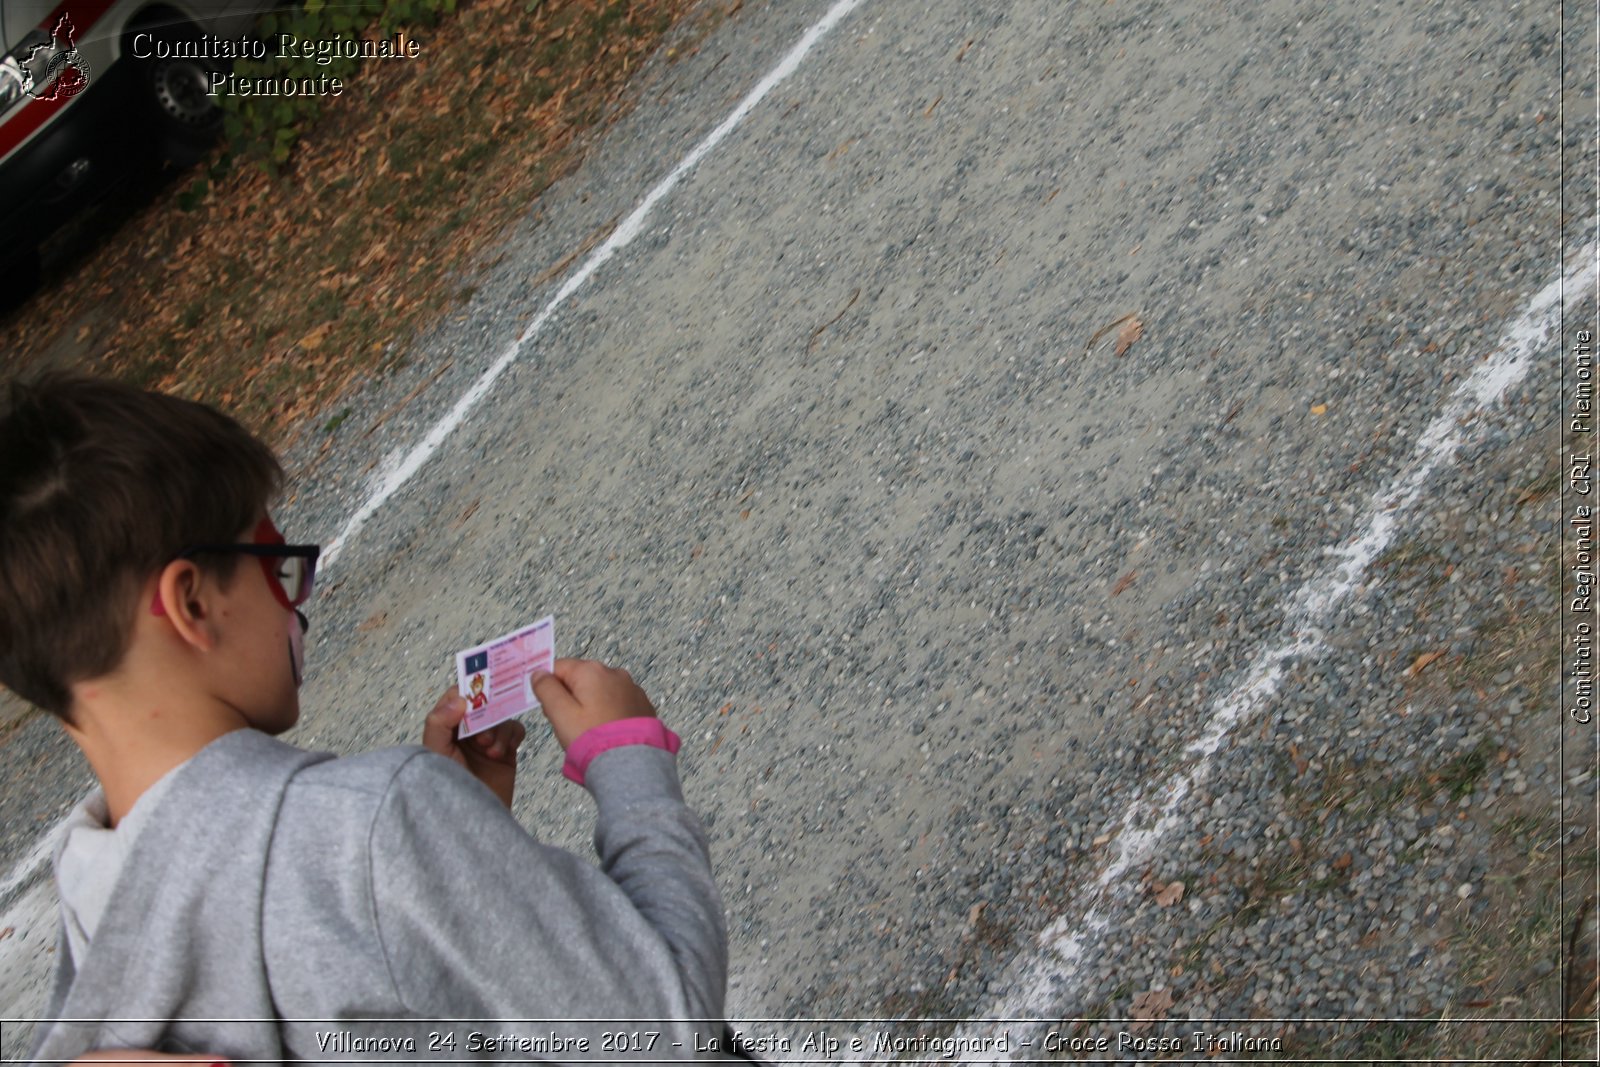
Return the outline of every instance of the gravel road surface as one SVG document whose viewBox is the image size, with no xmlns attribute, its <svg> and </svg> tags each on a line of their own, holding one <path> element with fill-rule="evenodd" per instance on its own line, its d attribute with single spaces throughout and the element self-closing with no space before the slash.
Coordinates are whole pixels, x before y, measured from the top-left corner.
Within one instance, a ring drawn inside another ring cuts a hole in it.
<svg viewBox="0 0 1600 1067">
<path fill-rule="evenodd" d="M 1593 851 L 1594 733 L 1561 715 L 1556 653 L 1562 326 L 1594 322 L 1595 28 L 1591 10 L 1551 3 L 1010 3 L 749 1 L 699 44 L 641 74 L 641 102 L 495 251 L 469 307 L 418 346 L 400 373 L 362 389 L 335 430 L 302 435 L 282 524 L 293 540 L 332 541 L 385 483 L 395 488 L 339 547 L 313 605 L 312 664 L 297 741 L 343 752 L 413 740 L 459 648 L 553 612 L 560 650 L 627 665 L 684 737 L 684 787 L 709 824 L 733 941 L 732 1011 L 777 1059 L 804 1059 L 810 1019 L 1168 1017 L 1310 1049 L 1306 1019 L 1461 1016 L 1484 999 L 1472 931 L 1539 918 L 1510 879 L 1556 839 Z M 89 781 L 58 732 L 35 719 L 3 742 L 0 1016 L 37 1013 L 52 933 L 37 842 Z M 586 850 L 591 807 L 557 772 L 557 746 L 536 729 L 525 753 L 517 814 L 545 840 Z M 1556 1011 L 1555 936 L 1544 929 L 1491 997 L 1507 1017 Z M 574 289 L 549 268 L 617 234 L 627 239 Z M 1461 388 L 1494 355 L 1521 358 L 1488 401 Z M 451 409 L 499 358 L 515 356 L 459 417 Z M 1376 521 L 1384 534 L 1359 568 L 1339 565 Z M 774 70 L 781 78 L 725 132 L 717 127 Z M 709 134 L 716 143 L 668 189 L 657 186 Z M 949 1030 L 1043 1040 L 1020 1022 Z M 839 1021 L 832 1036 L 879 1035 L 881 1023 Z M 654 189 L 662 192 L 632 233 L 625 222 Z M 4 1055 L 18 1056 L 28 1027 L 11 1025 Z M 422 463 L 404 458 L 442 424 Z M 1527 654 L 1485 663 L 1507 641 Z"/>
</svg>

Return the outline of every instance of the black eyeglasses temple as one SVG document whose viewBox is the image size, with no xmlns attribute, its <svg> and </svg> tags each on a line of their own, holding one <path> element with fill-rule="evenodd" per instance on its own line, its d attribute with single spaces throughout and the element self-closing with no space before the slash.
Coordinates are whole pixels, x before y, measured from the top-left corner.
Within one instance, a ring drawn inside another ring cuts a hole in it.
<svg viewBox="0 0 1600 1067">
<path fill-rule="evenodd" d="M 189 546 L 178 553 L 178 558 L 186 558 L 203 553 L 237 553 L 260 557 L 278 558 L 291 557 L 315 560 L 320 556 L 321 546 L 313 545 L 228 544 Z"/>
</svg>

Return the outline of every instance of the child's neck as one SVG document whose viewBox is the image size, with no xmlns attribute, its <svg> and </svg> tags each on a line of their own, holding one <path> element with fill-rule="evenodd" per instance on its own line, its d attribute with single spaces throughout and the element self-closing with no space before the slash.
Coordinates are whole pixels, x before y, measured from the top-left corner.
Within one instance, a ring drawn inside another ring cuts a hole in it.
<svg viewBox="0 0 1600 1067">
<path fill-rule="evenodd" d="M 207 700 L 170 692 L 153 697 L 115 691 L 121 687 L 88 685 L 80 691 L 68 732 L 83 752 L 104 791 L 110 823 L 114 828 L 149 788 L 215 740 L 249 724 L 233 710 Z"/>
</svg>

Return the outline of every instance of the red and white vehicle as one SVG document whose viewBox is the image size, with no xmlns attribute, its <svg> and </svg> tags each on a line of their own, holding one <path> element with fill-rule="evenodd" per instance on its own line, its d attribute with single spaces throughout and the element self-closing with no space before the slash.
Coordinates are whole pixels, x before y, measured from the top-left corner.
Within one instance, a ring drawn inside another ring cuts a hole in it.
<svg viewBox="0 0 1600 1067">
<path fill-rule="evenodd" d="M 203 4 L 179 0 L 0 0 L 0 266 L 31 263 L 39 242 L 72 213 L 164 147 L 204 145 L 216 136 L 221 117 L 216 98 L 208 95 L 208 79 L 218 60 L 192 57 L 209 53 L 205 39 L 240 39 L 251 31 L 257 14 L 272 0 L 223 0 Z"/>
</svg>

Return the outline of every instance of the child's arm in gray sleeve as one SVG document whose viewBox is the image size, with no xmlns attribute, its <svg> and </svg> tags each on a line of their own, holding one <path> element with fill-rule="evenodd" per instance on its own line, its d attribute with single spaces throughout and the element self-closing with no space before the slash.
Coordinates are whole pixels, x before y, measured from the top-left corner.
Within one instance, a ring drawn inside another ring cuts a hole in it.
<svg viewBox="0 0 1600 1067">
<path fill-rule="evenodd" d="M 727 939 L 723 904 L 714 881 L 707 842 L 701 822 L 684 803 L 676 770 L 675 756 L 659 748 L 635 744 L 601 753 L 588 767 L 585 783 L 599 806 L 594 843 L 604 871 L 663 938 L 677 962 L 691 1005 L 706 1019 L 723 1018 L 728 964 Z"/>
<path fill-rule="evenodd" d="M 719 1032 L 718 1022 L 669 1026 L 672 1021 L 722 1019 L 726 984 L 726 938 L 720 901 L 712 881 L 706 844 L 697 818 L 683 805 L 672 755 L 647 746 L 626 746 L 596 756 L 586 779 L 600 806 L 596 839 L 604 870 L 563 850 L 542 845 L 521 827 L 487 789 L 450 761 L 420 751 L 396 776 L 374 825 L 370 853 L 374 920 L 398 999 L 417 1015 L 460 1018 L 609 1019 L 659 1023 L 684 1047 L 655 1048 L 653 1058 L 697 1055 L 691 1042 Z"/>
</svg>

